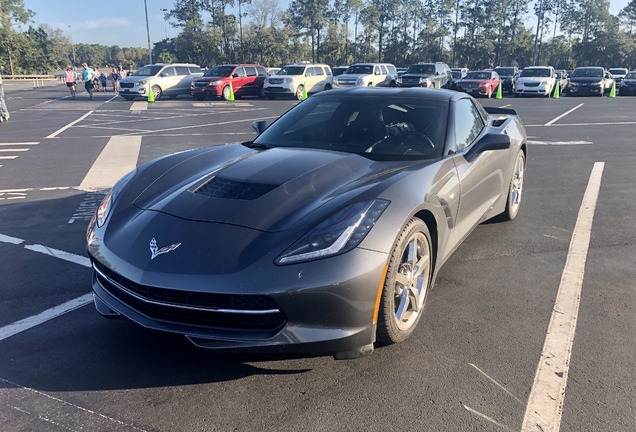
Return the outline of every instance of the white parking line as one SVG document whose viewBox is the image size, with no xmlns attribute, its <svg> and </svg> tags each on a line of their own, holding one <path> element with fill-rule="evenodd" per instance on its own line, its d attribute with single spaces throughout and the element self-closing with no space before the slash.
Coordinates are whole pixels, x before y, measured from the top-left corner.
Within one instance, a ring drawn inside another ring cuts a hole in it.
<svg viewBox="0 0 636 432">
<path fill-rule="evenodd" d="M 582 287 L 594 213 L 599 193 L 604 164 L 598 161 L 594 166 L 582 202 L 572 236 L 566 261 L 539 362 L 537 368 L 534 381 L 528 401 L 522 426 L 521 432 L 559 431 L 563 408 L 573 342 L 575 333 Z"/>
<path fill-rule="evenodd" d="M 148 106 L 148 104 L 147 102 L 143 102 L 137 101 L 132 103 L 130 108 L 129 109 L 129 110 L 134 111 L 140 111 L 147 110 Z"/>
<path fill-rule="evenodd" d="M 594 143 L 587 141 L 540 141 L 528 140 L 527 143 L 531 145 L 590 145 Z"/>
<path fill-rule="evenodd" d="M 81 121 L 87 117 L 95 111 L 90 111 L 78 119 L 72 122 L 46 137 L 47 138 L 54 138 L 77 123 Z"/>
<path fill-rule="evenodd" d="M 90 303 L 93 295 L 89 293 L 71 300 L 33 316 L 24 319 L 0 328 L 0 341 L 52 319 Z M 22 247 L 28 250 L 45 254 L 60 259 L 87 267 L 91 267 L 90 260 L 86 257 L 36 244 L 27 244 Z M 5 235 L 0 233 L 0 242 L 15 245 L 21 245 L 26 242 L 25 240 Z"/>
<path fill-rule="evenodd" d="M 553 124 L 564 117 L 576 110 L 584 105 L 584 103 L 582 103 L 564 113 L 545 124 L 545 126 L 549 126 Z"/>
<path fill-rule="evenodd" d="M 109 141 L 79 186 L 79 190 L 92 191 L 111 188 L 115 183 L 118 180 L 136 167 L 142 140 L 142 136 L 113 136 Z"/>
</svg>

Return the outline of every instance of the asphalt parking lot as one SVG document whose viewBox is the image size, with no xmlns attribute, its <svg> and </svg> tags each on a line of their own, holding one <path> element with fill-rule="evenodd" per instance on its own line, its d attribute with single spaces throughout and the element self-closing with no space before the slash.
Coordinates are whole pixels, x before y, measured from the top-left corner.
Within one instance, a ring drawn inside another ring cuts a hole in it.
<svg viewBox="0 0 636 432">
<path fill-rule="evenodd" d="M 103 194 L 128 167 L 178 151 L 252 138 L 252 120 L 273 120 L 298 102 L 290 100 L 195 101 L 186 97 L 153 103 L 125 101 L 111 93 L 97 93 L 92 101 L 82 92 L 72 101 L 59 81 L 40 88 L 4 82 L 12 120 L 0 126 L 0 430 L 5 431 L 362 431 L 412 430 L 425 431 L 532 431 L 525 421 L 552 315 L 564 314 L 557 297 L 563 278 L 572 272 L 581 284 L 572 330 L 573 344 L 568 353 L 564 397 L 558 405 L 560 431 L 636 431 L 636 290 L 636 190 L 634 183 L 636 121 L 634 117 L 636 98 L 562 97 L 558 99 L 528 98 L 480 99 L 484 105 L 515 108 L 526 126 L 530 146 L 521 212 L 512 223 L 484 223 L 474 231 L 442 269 L 416 332 L 403 344 L 377 348 L 372 354 L 353 361 L 336 361 L 329 357 L 219 354 L 194 348 L 182 337 L 148 330 L 126 321 L 102 319 L 90 302 L 90 271 L 85 252 L 85 228 Z M 107 153 L 115 138 L 128 144 L 125 154 Z M 576 242 L 589 235 L 589 249 L 577 249 Z M 577 261 L 583 270 L 563 271 Z"/>
</svg>

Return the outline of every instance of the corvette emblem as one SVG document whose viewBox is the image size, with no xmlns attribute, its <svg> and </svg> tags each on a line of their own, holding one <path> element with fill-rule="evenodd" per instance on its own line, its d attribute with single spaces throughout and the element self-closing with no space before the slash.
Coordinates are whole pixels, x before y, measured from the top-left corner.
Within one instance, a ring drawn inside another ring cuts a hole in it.
<svg viewBox="0 0 636 432">
<path fill-rule="evenodd" d="M 172 251 L 178 248 L 181 244 L 182 243 L 173 244 L 169 246 L 164 247 L 160 249 L 157 246 L 156 239 L 154 238 L 150 241 L 151 259 L 153 259 L 159 255 L 167 253 Z"/>
</svg>

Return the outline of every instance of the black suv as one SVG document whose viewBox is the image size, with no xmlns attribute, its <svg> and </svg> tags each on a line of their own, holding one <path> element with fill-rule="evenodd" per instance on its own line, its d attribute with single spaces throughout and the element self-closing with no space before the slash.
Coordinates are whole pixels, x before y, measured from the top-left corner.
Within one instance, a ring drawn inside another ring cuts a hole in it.
<svg viewBox="0 0 636 432">
<path fill-rule="evenodd" d="M 441 61 L 436 63 L 419 63 L 411 65 L 406 72 L 397 78 L 396 82 L 399 87 L 416 87 L 439 88 L 450 88 L 452 73 L 450 67 Z"/>
<path fill-rule="evenodd" d="M 519 69 L 515 66 L 511 67 L 497 67 L 493 70 L 499 75 L 502 85 L 502 90 L 507 92 L 510 94 L 515 94 L 515 86 L 516 80 L 520 73 Z"/>
</svg>

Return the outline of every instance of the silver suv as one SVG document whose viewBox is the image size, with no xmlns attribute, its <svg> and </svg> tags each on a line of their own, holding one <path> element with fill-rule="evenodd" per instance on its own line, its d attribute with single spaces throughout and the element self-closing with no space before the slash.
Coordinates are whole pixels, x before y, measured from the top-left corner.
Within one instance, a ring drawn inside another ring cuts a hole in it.
<svg viewBox="0 0 636 432">
<path fill-rule="evenodd" d="M 395 87 L 398 74 L 394 65 L 386 63 L 357 63 L 350 66 L 345 73 L 334 78 L 334 88 L 346 88 L 354 86 L 372 86 Z"/>
<path fill-rule="evenodd" d="M 127 100 L 132 100 L 137 96 L 147 98 L 149 90 L 153 91 L 154 100 L 160 99 L 164 95 L 174 99 L 181 94 L 190 95 L 190 85 L 193 79 L 202 76 L 203 72 L 199 66 L 194 64 L 174 63 L 176 64 L 163 64 L 162 63 L 145 66 L 120 81 L 120 95 Z"/>
<path fill-rule="evenodd" d="M 274 99 L 278 97 L 287 97 L 291 96 L 301 100 L 305 91 L 308 93 L 314 93 L 332 88 L 333 78 L 332 72 L 330 67 L 324 64 L 314 64 L 307 62 L 300 62 L 283 66 L 276 75 L 267 77 L 263 86 L 263 92 L 268 99 Z"/>
</svg>

